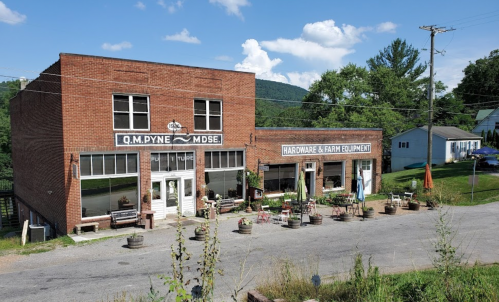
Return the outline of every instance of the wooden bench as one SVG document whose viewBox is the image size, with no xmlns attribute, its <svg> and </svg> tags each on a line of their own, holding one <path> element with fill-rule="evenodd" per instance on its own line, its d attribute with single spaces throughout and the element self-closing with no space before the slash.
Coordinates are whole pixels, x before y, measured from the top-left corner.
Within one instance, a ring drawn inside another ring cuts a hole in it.
<svg viewBox="0 0 499 302">
<path fill-rule="evenodd" d="M 234 199 L 222 199 L 220 202 L 219 209 L 220 207 L 220 213 L 224 213 L 228 212 L 233 209 L 239 207 L 239 205 L 235 203 Z"/>
<path fill-rule="evenodd" d="M 93 227 L 94 232 L 98 232 L 98 228 L 99 224 L 98 222 L 89 222 L 85 223 L 77 224 L 75 226 L 77 236 L 81 234 L 81 228 L 84 227 Z"/>
<path fill-rule="evenodd" d="M 118 224 L 126 224 L 137 223 L 139 219 L 138 213 L 136 209 L 133 209 L 129 210 L 111 211 L 110 216 L 111 214 L 111 227 L 114 225 L 115 228 Z"/>
</svg>

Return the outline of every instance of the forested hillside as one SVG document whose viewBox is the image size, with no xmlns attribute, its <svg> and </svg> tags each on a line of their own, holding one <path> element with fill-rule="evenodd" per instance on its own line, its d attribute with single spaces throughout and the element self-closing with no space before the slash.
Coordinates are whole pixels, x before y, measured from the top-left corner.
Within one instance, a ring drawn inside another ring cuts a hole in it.
<svg viewBox="0 0 499 302">
<path fill-rule="evenodd" d="M 301 107 L 301 103 L 308 91 L 300 87 L 282 83 L 265 80 L 256 79 L 256 127 L 274 127 L 283 126 L 279 117 L 286 109 L 293 107 Z"/>
</svg>

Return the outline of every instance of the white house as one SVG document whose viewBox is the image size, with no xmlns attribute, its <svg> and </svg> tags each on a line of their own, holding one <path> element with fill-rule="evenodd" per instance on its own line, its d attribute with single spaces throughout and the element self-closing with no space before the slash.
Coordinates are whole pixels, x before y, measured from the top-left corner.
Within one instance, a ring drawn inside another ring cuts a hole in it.
<svg viewBox="0 0 499 302">
<path fill-rule="evenodd" d="M 485 132 L 485 138 L 489 130 L 492 131 L 497 131 L 499 128 L 499 108 L 492 110 L 484 110 L 483 113 L 480 109 L 479 114 L 477 114 L 477 119 L 478 123 L 476 127 L 472 130 L 472 134 L 473 133 L 480 136 L 483 130 Z M 481 112 L 482 115 L 487 113 L 488 111 L 488 114 L 479 121 L 478 120 L 479 117 Z"/>
<path fill-rule="evenodd" d="M 441 126 L 432 126 L 432 160 L 433 164 L 443 164 L 462 159 L 469 155 L 472 151 L 480 148 L 481 142 L 481 137 L 477 135 L 467 132 L 455 127 Z M 391 167 L 392 171 L 399 171 L 404 169 L 404 166 L 427 161 L 428 131 L 427 126 L 412 129 L 392 137 L 391 154 Z"/>
</svg>

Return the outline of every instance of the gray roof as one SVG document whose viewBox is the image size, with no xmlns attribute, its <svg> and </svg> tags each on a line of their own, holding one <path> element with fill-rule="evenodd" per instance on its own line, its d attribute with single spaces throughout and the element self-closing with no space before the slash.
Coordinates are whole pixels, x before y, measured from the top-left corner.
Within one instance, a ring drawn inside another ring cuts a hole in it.
<svg viewBox="0 0 499 302">
<path fill-rule="evenodd" d="M 447 139 L 457 140 L 470 139 L 481 139 L 481 136 L 476 135 L 465 131 L 455 127 L 449 126 L 433 126 L 432 129 L 432 134 L 437 135 Z M 420 128 L 426 131 L 428 131 L 428 126 L 424 126 Z"/>
</svg>

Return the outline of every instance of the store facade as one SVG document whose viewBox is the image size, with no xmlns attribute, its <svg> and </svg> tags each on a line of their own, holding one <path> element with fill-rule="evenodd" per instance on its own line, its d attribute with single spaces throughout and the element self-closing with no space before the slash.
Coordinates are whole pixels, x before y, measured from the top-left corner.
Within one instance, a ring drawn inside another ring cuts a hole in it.
<svg viewBox="0 0 499 302">
<path fill-rule="evenodd" d="M 247 199 L 246 169 L 258 172 L 263 178 L 261 185 L 269 197 L 295 190 L 298 171 L 304 166 L 310 195 L 318 195 L 337 190 L 350 190 L 355 179 L 356 168 L 362 166 L 371 172 L 371 193 L 377 192 L 380 183 L 381 145 L 381 129 L 267 129 L 255 128 L 255 76 L 249 73 L 72 54 L 60 54 L 59 60 L 42 73 L 10 102 L 14 172 L 15 194 L 21 220 L 29 219 L 31 223 L 48 223 L 62 235 L 72 231 L 75 225 L 84 222 L 98 222 L 101 227 L 110 227 L 110 211 L 135 208 L 139 213 L 152 209 L 157 220 L 177 212 L 177 198 L 182 215 L 191 216 L 204 206 L 203 195 L 213 199 L 216 195 L 241 201 Z"/>
</svg>

